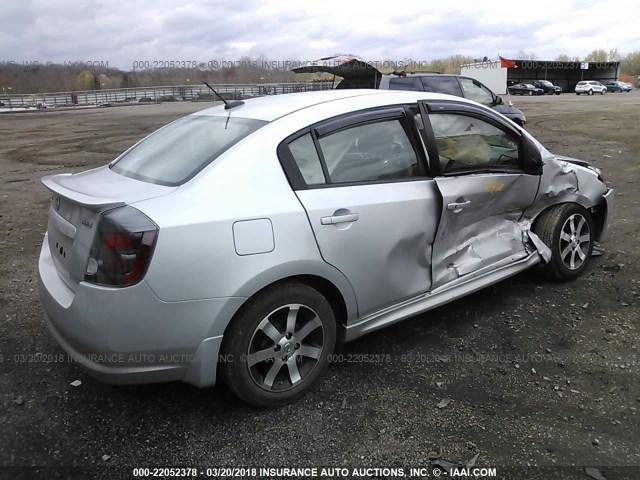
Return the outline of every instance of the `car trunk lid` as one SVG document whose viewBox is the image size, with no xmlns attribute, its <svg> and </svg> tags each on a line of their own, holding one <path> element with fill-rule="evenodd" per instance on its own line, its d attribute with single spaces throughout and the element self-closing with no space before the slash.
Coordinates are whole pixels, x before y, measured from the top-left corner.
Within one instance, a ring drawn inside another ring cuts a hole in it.
<svg viewBox="0 0 640 480">
<path fill-rule="evenodd" d="M 115 173 L 106 166 L 76 174 L 61 174 L 44 177 L 41 182 L 53 193 L 49 211 L 47 231 L 49 246 L 54 263 L 62 280 L 74 291 L 84 278 L 91 249 L 97 230 L 98 221 L 102 212 L 139 201 L 168 194 L 178 188 L 158 185 L 135 180 Z"/>
<path fill-rule="evenodd" d="M 338 85 L 337 89 L 354 88 L 378 88 L 382 74 L 379 70 L 372 65 L 357 57 L 351 56 L 336 56 L 318 59 L 310 64 L 292 69 L 295 74 L 308 73 L 327 73 L 341 77 L 345 79 Z"/>
</svg>

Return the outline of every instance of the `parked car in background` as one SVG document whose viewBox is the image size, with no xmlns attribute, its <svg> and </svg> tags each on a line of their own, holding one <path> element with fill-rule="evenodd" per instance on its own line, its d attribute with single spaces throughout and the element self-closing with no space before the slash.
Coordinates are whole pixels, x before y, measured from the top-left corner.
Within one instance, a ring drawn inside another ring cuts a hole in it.
<svg viewBox="0 0 640 480">
<path fill-rule="evenodd" d="M 442 93 L 470 99 L 494 109 L 519 125 L 524 126 L 526 122 L 526 118 L 523 112 L 510 104 L 504 104 L 503 100 L 478 80 L 468 77 L 450 74 L 443 74 L 435 72 L 394 72 L 390 74 L 383 74 L 371 64 L 356 57 L 346 56 L 339 56 L 320 59 L 312 64 L 293 69 L 293 73 L 327 73 L 344 78 L 335 89 L 374 88 L 385 90 L 403 90 Z"/>
<path fill-rule="evenodd" d="M 425 92 L 365 90 L 334 90 L 270 96 L 205 109 L 167 125 L 134 145 L 110 164 L 80 173 L 51 175 L 42 179 L 52 195 L 38 264 L 40 297 L 47 327 L 60 346 L 93 376 L 111 383 L 139 383 L 180 380 L 202 387 L 223 380 L 243 401 L 260 406 L 280 406 L 297 399 L 317 384 L 331 360 L 336 340 L 347 341 L 453 301 L 537 265 L 549 276 L 565 282 L 579 277 L 588 268 L 594 243 L 604 236 L 613 206 L 613 191 L 607 187 L 600 171 L 584 161 L 553 155 L 523 129 L 490 108 L 460 97 Z"/>
<path fill-rule="evenodd" d="M 605 86 L 609 92 L 629 92 L 633 89 L 629 85 L 619 81 L 610 81 L 604 83 Z"/>
<path fill-rule="evenodd" d="M 619 81 L 618 82 L 619 86 L 621 87 L 622 91 L 628 93 L 633 90 L 633 86 L 630 84 L 625 82 Z"/>
<path fill-rule="evenodd" d="M 508 88 L 509 93 L 513 95 L 543 95 L 546 93 L 543 89 L 535 87 L 534 85 L 530 84 L 523 83 L 519 83 Z"/>
<path fill-rule="evenodd" d="M 602 95 L 606 94 L 607 90 L 607 87 L 597 81 L 581 81 L 576 84 L 575 91 L 577 95 L 584 93 L 588 95 L 592 95 L 595 93 L 599 93 Z"/>
<path fill-rule="evenodd" d="M 533 82 L 533 86 L 543 89 L 545 93 L 560 95 L 562 92 L 562 87 L 555 85 L 551 82 L 547 80 L 537 80 Z"/>
</svg>

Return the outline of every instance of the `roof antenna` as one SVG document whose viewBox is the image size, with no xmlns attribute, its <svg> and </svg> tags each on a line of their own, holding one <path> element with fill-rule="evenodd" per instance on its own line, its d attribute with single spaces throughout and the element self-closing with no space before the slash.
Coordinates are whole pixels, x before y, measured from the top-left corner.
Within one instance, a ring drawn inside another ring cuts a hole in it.
<svg viewBox="0 0 640 480">
<path fill-rule="evenodd" d="M 236 101 L 233 101 L 229 102 L 222 97 L 214 88 L 205 81 L 204 84 L 211 90 L 222 100 L 225 105 L 225 109 L 228 110 L 234 108 L 238 106 L 244 105 L 244 102 L 240 100 Z"/>
</svg>

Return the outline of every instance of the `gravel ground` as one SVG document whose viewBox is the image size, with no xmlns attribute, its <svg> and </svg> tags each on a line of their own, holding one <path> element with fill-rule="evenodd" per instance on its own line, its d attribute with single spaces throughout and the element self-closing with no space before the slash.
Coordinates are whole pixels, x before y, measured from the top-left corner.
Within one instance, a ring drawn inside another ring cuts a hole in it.
<svg viewBox="0 0 640 480">
<path fill-rule="evenodd" d="M 594 466 L 608 479 L 640 478 L 639 276 L 640 92 L 591 97 L 568 95 L 512 99 L 528 115 L 528 129 L 552 151 L 588 160 L 605 169 L 607 180 L 617 189 L 616 206 L 603 256 L 595 257 L 585 275 L 571 283 L 554 283 L 530 271 L 456 302 L 338 347 L 344 361 L 333 363 L 318 389 L 293 405 L 274 410 L 260 410 L 242 404 L 223 386 L 201 389 L 178 383 L 123 387 L 104 385 L 87 376 L 77 365 L 66 360 L 44 326 L 36 286 L 36 265 L 50 197 L 38 179 L 47 174 L 82 170 L 106 163 L 141 137 L 173 119 L 208 105 L 183 103 L 63 112 L 0 115 L 0 403 L 0 478 L 67 477 L 99 478 L 132 477 L 132 467 L 199 466 L 198 472 L 212 466 L 272 466 L 399 467 L 405 468 L 427 466 L 430 456 L 465 463 L 477 454 L 476 465 L 496 467 L 499 478 L 590 478 L 583 467 Z M 363 354 L 380 354 L 379 362 L 362 362 Z"/>
</svg>

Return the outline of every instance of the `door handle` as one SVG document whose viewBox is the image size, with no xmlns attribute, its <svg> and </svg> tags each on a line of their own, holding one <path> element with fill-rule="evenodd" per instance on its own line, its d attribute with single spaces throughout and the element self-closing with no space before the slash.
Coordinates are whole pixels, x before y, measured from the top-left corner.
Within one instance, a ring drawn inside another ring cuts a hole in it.
<svg viewBox="0 0 640 480">
<path fill-rule="evenodd" d="M 447 204 L 447 209 L 450 210 L 454 211 L 454 213 L 456 213 L 472 203 L 471 202 L 470 200 L 466 200 L 468 201 L 460 202 L 454 202 Z"/>
<path fill-rule="evenodd" d="M 333 216 L 321 217 L 321 225 L 333 225 L 343 223 L 356 222 L 359 218 L 359 214 L 355 213 L 350 214 L 338 215 Z"/>
</svg>

